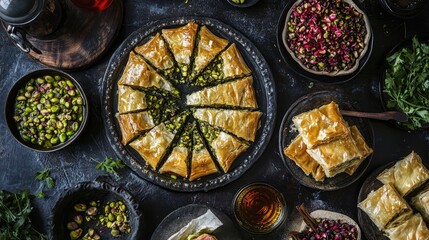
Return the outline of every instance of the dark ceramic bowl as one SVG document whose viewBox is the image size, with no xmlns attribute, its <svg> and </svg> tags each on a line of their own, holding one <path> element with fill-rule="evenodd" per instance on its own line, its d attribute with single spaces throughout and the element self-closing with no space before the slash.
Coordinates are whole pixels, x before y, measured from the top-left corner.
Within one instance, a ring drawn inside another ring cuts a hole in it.
<svg viewBox="0 0 429 240">
<path fill-rule="evenodd" d="M 404 19 L 410 19 L 416 17 L 422 13 L 425 9 L 427 7 L 428 1 L 424 0 L 379 0 L 381 4 L 385 11 L 386 11 L 390 14 L 396 17 Z"/>
<path fill-rule="evenodd" d="M 65 72 L 53 69 L 41 69 L 29 73 L 20 78 L 12 87 L 10 90 L 6 101 L 5 114 L 6 121 L 9 129 L 12 134 L 19 143 L 26 147 L 39 152 L 53 152 L 61 149 L 67 146 L 76 140 L 82 132 L 86 125 L 88 117 L 88 102 L 85 94 L 82 88 L 76 80 L 71 76 Z M 74 85 L 79 91 L 83 100 L 83 118 L 78 129 L 73 136 L 63 143 L 58 144 L 50 148 L 46 148 L 30 142 L 24 141 L 20 135 L 18 128 L 14 119 L 15 109 L 15 104 L 18 91 L 26 85 L 30 79 L 44 76 L 49 75 L 53 76 L 58 75 L 72 81 Z"/>
<path fill-rule="evenodd" d="M 367 35 L 365 40 L 367 44 L 364 51 L 362 51 L 361 55 L 353 68 L 346 71 L 341 71 L 336 73 L 320 72 L 314 71 L 307 68 L 298 60 L 290 49 L 287 44 L 287 37 L 288 21 L 292 12 L 293 7 L 303 2 L 300 0 L 296 0 L 294 1 L 288 1 L 283 10 L 278 21 L 277 32 L 277 45 L 286 67 L 292 70 L 302 78 L 311 81 L 316 81 L 325 84 L 333 84 L 344 83 L 357 77 L 366 65 L 372 54 L 374 42 L 374 36 L 370 22 L 367 16 L 357 4 L 350 0 L 345 1 L 363 14 L 365 21 L 367 31 Z"/>
<path fill-rule="evenodd" d="M 235 7 L 244 8 L 249 7 L 254 5 L 258 2 L 260 1 L 258 0 L 245 0 L 245 2 L 241 4 L 237 3 L 235 3 L 231 0 L 227 0 L 228 3 Z"/>
<path fill-rule="evenodd" d="M 79 203 L 83 203 L 87 204 L 91 201 L 100 201 L 100 207 L 110 201 L 122 201 L 127 207 L 127 211 L 131 228 L 131 234 L 123 234 L 119 237 L 112 237 L 107 228 L 101 235 L 102 239 L 129 240 L 138 239 L 142 239 L 143 228 L 141 211 L 139 205 L 129 193 L 118 187 L 113 186 L 108 183 L 99 181 L 93 181 L 91 182 L 84 182 L 74 187 L 67 190 L 60 196 L 53 209 L 49 221 L 49 226 L 48 233 L 49 239 L 70 239 L 69 235 L 70 231 L 66 228 L 67 223 L 72 221 L 75 214 L 74 205 Z M 94 228 L 98 235 L 100 228 L 102 227 L 96 226 L 96 220 L 88 222 L 84 221 L 80 226 L 84 231 L 83 236 L 89 227 Z"/>
<path fill-rule="evenodd" d="M 399 107 L 389 108 L 388 106 L 388 102 L 391 98 L 388 94 L 384 92 L 386 76 L 386 72 L 388 68 L 387 58 L 400 51 L 404 48 L 411 48 L 414 35 L 413 35 L 398 44 L 389 51 L 386 55 L 384 61 L 382 65 L 379 69 L 381 70 L 379 74 L 380 78 L 379 84 L 380 98 L 383 107 L 385 111 L 403 111 Z M 403 123 L 396 122 L 393 120 L 390 121 L 390 123 L 398 128 L 402 130 L 409 131 L 419 131 L 429 129 L 429 124 L 423 124 L 420 128 L 416 128 L 412 130 Z M 429 44 L 429 32 L 425 33 L 420 33 L 416 35 L 416 36 L 420 42 L 425 44 Z M 411 124 L 410 120 L 407 124 Z"/>
</svg>

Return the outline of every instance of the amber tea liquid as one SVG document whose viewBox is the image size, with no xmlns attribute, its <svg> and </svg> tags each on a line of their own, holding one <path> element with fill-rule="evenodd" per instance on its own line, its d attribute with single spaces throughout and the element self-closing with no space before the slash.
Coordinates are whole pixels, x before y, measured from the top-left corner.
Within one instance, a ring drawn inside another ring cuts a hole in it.
<svg viewBox="0 0 429 240">
<path fill-rule="evenodd" d="M 277 190 L 271 186 L 266 184 L 261 183 L 254 185 L 250 185 L 239 192 L 235 200 L 235 211 L 236 217 L 240 224 L 246 229 L 251 232 L 260 233 L 266 233 L 275 229 L 283 221 L 285 214 L 285 206 L 283 198 Z"/>
<path fill-rule="evenodd" d="M 91 9 L 96 9 L 100 11 L 102 11 L 108 8 L 114 0 L 71 0 L 77 7 Z"/>
</svg>

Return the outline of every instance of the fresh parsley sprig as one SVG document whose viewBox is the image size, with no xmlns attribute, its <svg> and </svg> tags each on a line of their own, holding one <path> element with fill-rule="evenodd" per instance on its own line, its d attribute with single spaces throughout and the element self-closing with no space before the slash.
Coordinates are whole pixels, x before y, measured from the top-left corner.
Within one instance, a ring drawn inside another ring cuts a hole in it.
<svg viewBox="0 0 429 240">
<path fill-rule="evenodd" d="M 45 198 L 46 196 L 45 192 L 44 194 L 44 189 L 45 187 L 49 189 L 51 189 L 55 187 L 55 181 L 50 175 L 50 169 L 46 169 L 36 172 L 35 179 L 43 182 L 42 189 L 34 195 L 38 198 Z"/>
<path fill-rule="evenodd" d="M 99 170 L 104 171 L 108 173 L 112 174 L 116 177 L 119 177 L 117 171 L 115 170 L 124 168 L 125 166 L 121 159 L 114 159 L 111 157 L 105 157 L 107 158 L 103 161 L 101 161 L 101 162 L 94 159 L 91 159 L 99 164 L 96 165 L 96 169 Z"/>
<path fill-rule="evenodd" d="M 29 216 L 33 208 L 31 205 L 30 198 L 31 196 L 28 190 L 23 190 L 19 192 L 14 193 L 2 190 L 0 192 L 0 239 L 17 240 L 25 239 L 40 240 L 47 240 L 47 236 L 42 234 L 32 227 L 31 222 Z"/>
<path fill-rule="evenodd" d="M 409 47 L 404 47 L 387 58 L 388 67 L 387 65 L 386 76 L 384 84 L 384 91 L 389 97 L 387 104 L 387 108 L 398 108 L 408 115 L 410 122 L 403 125 L 411 130 L 420 128 L 425 125 L 429 124 L 429 44 L 421 43 L 415 36 L 412 40 L 412 45 Z"/>
</svg>

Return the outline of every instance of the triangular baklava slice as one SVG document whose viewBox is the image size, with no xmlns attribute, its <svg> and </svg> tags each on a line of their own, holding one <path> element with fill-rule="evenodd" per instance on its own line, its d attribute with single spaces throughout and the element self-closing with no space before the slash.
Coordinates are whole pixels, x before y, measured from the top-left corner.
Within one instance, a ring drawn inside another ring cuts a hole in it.
<svg viewBox="0 0 429 240">
<path fill-rule="evenodd" d="M 144 135 L 131 142 L 129 145 L 136 150 L 147 163 L 155 170 L 159 162 L 165 154 L 167 150 L 170 146 L 173 140 L 177 133 L 184 125 L 188 116 L 189 116 L 189 112 L 184 112 L 168 121 L 160 124 L 153 128 Z"/>
<path fill-rule="evenodd" d="M 385 170 L 380 174 L 377 177 L 378 180 L 385 184 L 389 183 L 393 184 L 401 196 L 405 196 L 410 193 L 415 189 L 424 184 L 429 178 L 429 171 L 423 164 L 420 156 L 413 151 L 407 156 L 403 159 L 399 161 L 392 167 Z"/>
<path fill-rule="evenodd" d="M 119 85 L 125 85 L 145 89 L 154 89 L 163 91 L 177 97 L 179 96 L 179 93 L 170 82 L 165 79 L 159 74 L 141 57 L 137 55 L 133 52 L 130 52 L 128 61 L 126 65 L 123 73 L 121 77 L 118 82 Z"/>
<path fill-rule="evenodd" d="M 251 70 L 250 70 L 235 44 L 233 43 L 223 52 L 211 62 L 195 80 L 194 85 L 201 86 L 216 85 L 232 79 L 246 76 L 251 74 Z"/>
<path fill-rule="evenodd" d="M 205 88 L 199 91 L 192 93 L 186 97 L 186 104 L 189 106 L 198 106 L 221 107 L 238 108 L 253 109 L 257 109 L 258 106 L 255 93 L 253 86 L 253 77 L 247 77 L 242 79 L 241 79 L 230 82 L 225 83 L 212 87 Z"/>
<path fill-rule="evenodd" d="M 194 22 L 190 22 L 186 25 L 181 27 L 170 29 L 162 29 L 162 36 L 167 42 L 172 53 L 180 69 L 182 77 L 183 77 L 182 82 L 189 76 L 191 68 L 191 61 L 197 36 L 198 25 Z"/>
<path fill-rule="evenodd" d="M 159 170 L 160 173 L 169 173 L 174 174 L 180 176 L 184 178 L 188 178 L 188 163 L 190 158 L 192 154 L 192 150 L 193 132 L 195 125 L 194 123 L 188 123 L 184 129 L 179 139 L 176 143 L 167 159 L 163 165 Z"/>
<path fill-rule="evenodd" d="M 126 113 L 144 110 L 148 108 L 148 103 L 146 100 L 147 95 L 146 93 L 142 91 L 136 90 L 130 87 L 119 85 L 118 88 L 118 112 L 121 113 Z"/>
<path fill-rule="evenodd" d="M 168 47 L 165 42 L 161 37 L 160 33 L 158 33 L 144 44 L 134 48 L 134 51 L 141 55 L 148 61 L 156 68 L 164 72 L 170 70 L 174 69 L 174 61 L 173 57 L 169 53 Z"/>
<path fill-rule="evenodd" d="M 191 162 L 191 169 L 189 179 L 191 182 L 199 178 L 213 174 L 218 172 L 218 170 L 214 162 L 214 161 L 206 147 L 202 138 L 197 129 L 194 129 L 193 134 L 193 148 Z"/>
<path fill-rule="evenodd" d="M 310 110 L 312 111 L 305 112 L 293 117 L 292 119 L 299 132 L 303 138 L 303 140 L 309 149 L 325 143 L 346 137 L 350 134 L 349 128 L 347 124 L 340 113 L 337 103 L 332 102 L 316 109 Z"/>
<path fill-rule="evenodd" d="M 118 85 L 118 112 L 122 114 L 123 113 L 127 113 L 140 111 L 148 109 L 159 109 L 165 104 L 166 100 L 165 98 L 151 91 L 143 91 L 137 90 L 127 86 L 122 85 Z"/>
<path fill-rule="evenodd" d="M 127 143 L 139 134 L 152 128 L 159 124 L 161 119 L 161 110 L 146 110 L 146 111 L 134 113 L 120 114 L 116 115 L 121 130 L 122 136 L 122 144 L 126 145 Z"/>
<path fill-rule="evenodd" d="M 191 79 L 195 77 L 215 58 L 220 52 L 226 48 L 229 42 L 228 40 L 222 38 L 217 36 L 210 31 L 206 26 L 202 26 L 199 32 L 197 45 L 195 58 L 194 60 L 193 67 L 191 75 Z"/>
<path fill-rule="evenodd" d="M 201 130 L 208 143 L 213 154 L 225 173 L 228 172 L 231 166 L 240 154 L 244 152 L 249 148 L 249 144 L 241 141 L 237 138 L 225 132 L 215 128 L 201 121 L 200 123 Z"/>
<path fill-rule="evenodd" d="M 193 116 L 197 119 L 201 121 L 207 122 L 209 124 L 222 129 L 233 134 L 242 139 L 253 142 L 255 140 L 256 132 L 260 126 L 260 119 L 263 113 L 258 111 L 234 110 L 223 109 L 205 108 L 199 108 L 194 111 Z"/>
</svg>

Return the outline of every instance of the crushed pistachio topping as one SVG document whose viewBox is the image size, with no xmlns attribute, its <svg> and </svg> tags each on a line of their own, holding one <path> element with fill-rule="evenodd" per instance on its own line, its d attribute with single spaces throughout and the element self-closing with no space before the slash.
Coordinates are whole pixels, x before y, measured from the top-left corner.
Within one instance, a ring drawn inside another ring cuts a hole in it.
<svg viewBox="0 0 429 240">
<path fill-rule="evenodd" d="M 151 116 L 153 121 L 155 125 L 157 125 L 161 123 L 161 111 L 157 109 L 150 109 L 152 110 L 148 110 L 149 115 Z"/>
<path fill-rule="evenodd" d="M 203 72 L 203 73 L 198 76 L 193 84 L 197 86 L 201 86 L 212 85 L 221 83 L 224 78 L 223 67 L 223 61 L 221 57 L 217 57 Z"/>
<path fill-rule="evenodd" d="M 160 109 L 163 105 L 166 99 L 153 93 L 149 91 L 146 93 L 145 99 L 149 109 Z"/>
<path fill-rule="evenodd" d="M 182 128 L 182 127 L 185 123 L 188 116 L 189 116 L 189 112 L 186 112 L 174 118 L 166 122 L 165 121 L 165 125 L 168 130 L 169 131 L 175 133 Z"/>
<path fill-rule="evenodd" d="M 162 111 L 162 122 L 166 121 L 177 115 L 180 109 L 177 102 L 172 99 L 166 99 L 164 105 L 164 107 Z"/>
<path fill-rule="evenodd" d="M 219 135 L 220 131 L 205 123 L 201 123 L 200 126 L 201 126 L 201 130 L 208 142 L 213 142 Z"/>
<path fill-rule="evenodd" d="M 191 124 L 188 124 L 185 128 L 180 139 L 179 140 L 177 144 L 177 146 L 182 147 L 191 148 L 192 144 L 192 137 L 193 129 Z"/>
<path fill-rule="evenodd" d="M 193 148 L 195 151 L 199 151 L 205 148 L 203 141 L 197 130 L 196 129 L 193 133 Z"/>
<path fill-rule="evenodd" d="M 163 70 L 163 74 L 167 79 L 171 80 L 177 84 L 180 84 L 181 82 L 180 80 L 182 79 L 181 72 L 179 67 L 174 67 L 167 69 Z"/>
</svg>

